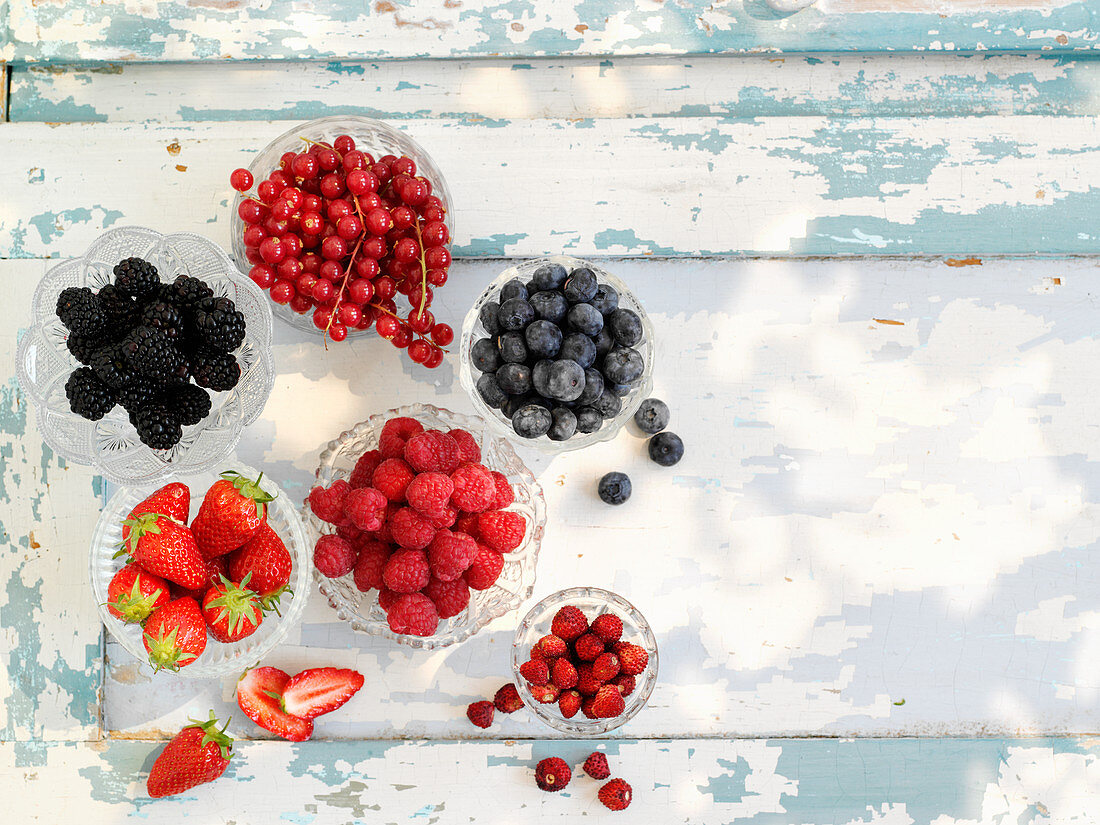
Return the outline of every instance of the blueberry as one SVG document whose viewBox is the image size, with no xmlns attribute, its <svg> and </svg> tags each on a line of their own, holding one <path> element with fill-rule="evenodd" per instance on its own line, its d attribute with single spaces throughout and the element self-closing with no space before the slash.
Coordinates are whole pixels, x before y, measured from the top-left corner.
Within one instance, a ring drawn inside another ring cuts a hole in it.
<svg viewBox="0 0 1100 825">
<path fill-rule="evenodd" d="M 595 294 L 589 303 L 598 311 L 604 315 L 608 315 L 614 311 L 619 305 L 619 296 L 616 290 L 611 286 L 604 284 L 600 284 Z"/>
<path fill-rule="evenodd" d="M 549 411 L 552 406 L 551 402 L 533 393 L 529 394 L 509 397 L 507 401 L 501 408 L 502 411 L 510 420 L 518 410 L 525 406 L 532 405 L 540 406 Z"/>
<path fill-rule="evenodd" d="M 621 402 L 618 396 L 605 386 L 605 389 L 592 405 L 606 419 L 611 419 L 618 415 L 621 410 Z"/>
<path fill-rule="evenodd" d="M 479 377 L 476 384 L 476 388 L 479 394 L 486 404 L 493 408 L 501 408 L 506 402 L 508 397 L 499 386 L 495 376 L 491 373 L 485 373 Z"/>
<path fill-rule="evenodd" d="M 493 341 L 488 338 L 483 338 L 476 341 L 471 348 L 471 361 L 473 366 L 481 372 L 494 372 L 500 364 L 497 348 Z"/>
<path fill-rule="evenodd" d="M 565 441 L 575 434 L 577 427 L 577 418 L 573 411 L 561 406 L 557 406 L 551 411 L 552 419 L 552 424 L 547 434 L 551 441 Z"/>
<path fill-rule="evenodd" d="M 634 384 L 623 384 L 614 383 L 606 385 L 618 397 L 624 397 L 630 393 L 634 388 Z"/>
<path fill-rule="evenodd" d="M 524 333 L 515 331 L 502 334 L 497 341 L 501 360 L 507 363 L 525 363 L 528 357 L 528 351 L 525 342 Z"/>
<path fill-rule="evenodd" d="M 640 353 L 628 347 L 615 347 L 605 356 L 602 367 L 602 371 L 605 377 L 613 383 L 620 384 L 630 384 L 639 378 L 644 370 L 644 361 Z"/>
<path fill-rule="evenodd" d="M 513 278 L 506 283 L 500 290 L 498 297 L 502 304 L 509 300 L 518 298 L 526 301 L 528 297 L 528 292 L 526 287 L 518 278 Z"/>
<path fill-rule="evenodd" d="M 577 423 L 577 431 L 583 433 L 591 433 L 599 430 L 603 422 L 603 416 L 598 410 L 591 406 L 583 406 L 576 409 Z"/>
<path fill-rule="evenodd" d="M 584 390 L 576 400 L 577 404 L 582 406 L 586 405 L 590 405 L 598 399 L 602 393 L 604 388 L 604 382 L 603 375 L 597 370 L 593 368 L 588 368 L 584 370 L 585 378 L 585 386 Z"/>
<path fill-rule="evenodd" d="M 661 400 L 654 398 L 648 398 L 643 401 L 635 413 L 634 418 L 635 423 L 642 432 L 652 435 L 665 429 L 668 425 L 670 418 L 670 412 L 668 406 Z"/>
<path fill-rule="evenodd" d="M 555 361 L 551 366 L 547 380 L 549 390 L 548 397 L 563 401 L 571 401 L 576 399 L 583 391 L 585 383 L 584 370 L 575 361 L 564 359 Z"/>
<path fill-rule="evenodd" d="M 544 397 L 549 395 L 549 374 L 553 361 L 549 359 L 544 359 L 537 362 L 532 369 L 532 383 L 535 391 Z"/>
<path fill-rule="evenodd" d="M 558 355 L 563 339 L 562 331 L 557 325 L 547 320 L 537 320 L 528 325 L 524 333 L 527 347 L 533 357 L 548 358 Z"/>
<path fill-rule="evenodd" d="M 684 448 L 683 443 L 679 436 L 669 431 L 664 431 L 656 434 L 648 441 L 648 449 L 649 457 L 656 463 L 662 466 L 672 466 L 679 462 L 683 456 Z"/>
<path fill-rule="evenodd" d="M 614 338 L 611 333 L 609 328 L 606 324 L 594 338 L 597 357 L 603 357 L 612 349 L 615 343 Z"/>
<path fill-rule="evenodd" d="M 521 330 L 534 320 L 535 314 L 533 309 L 529 302 L 520 298 L 513 298 L 503 302 L 498 313 L 498 319 L 501 329 L 505 331 Z"/>
<path fill-rule="evenodd" d="M 568 359 L 573 361 L 583 368 L 588 368 L 596 361 L 596 348 L 591 338 L 581 333 L 571 333 L 565 337 L 558 354 L 559 359 Z"/>
<path fill-rule="evenodd" d="M 598 494 L 601 500 L 608 504 L 617 505 L 625 503 L 630 497 L 632 490 L 631 482 L 628 476 L 621 472 L 609 472 L 600 479 L 598 485 Z"/>
<path fill-rule="evenodd" d="M 569 305 L 565 298 L 559 291 L 539 291 L 530 296 L 529 302 L 533 308 L 537 317 L 558 324 L 564 321 Z"/>
<path fill-rule="evenodd" d="M 514 363 L 506 363 L 496 371 L 496 380 L 502 390 L 509 395 L 523 395 L 531 391 L 532 387 L 531 376 L 531 369 L 524 364 Z"/>
<path fill-rule="evenodd" d="M 532 276 L 529 287 L 533 290 L 551 290 L 558 289 L 564 282 L 568 275 L 567 270 L 559 264 L 546 264 L 536 269 Z"/>
<path fill-rule="evenodd" d="M 486 332 L 490 335 L 496 335 L 500 330 L 498 316 L 500 306 L 498 302 L 490 301 L 483 305 L 479 312 L 479 319 Z"/>
<path fill-rule="evenodd" d="M 528 404 L 516 411 L 512 418 L 512 426 L 516 433 L 525 438 L 536 438 L 547 433 L 552 425 L 553 419 L 550 411 L 543 407 L 535 404 Z"/>
<path fill-rule="evenodd" d="M 593 298 L 598 288 L 598 284 L 594 273 L 589 268 L 581 267 L 573 271 L 566 282 L 563 291 L 565 297 L 569 303 L 580 303 L 589 301 Z"/>
<path fill-rule="evenodd" d="M 618 308 L 611 313 L 608 320 L 612 334 L 618 343 L 628 347 L 633 346 L 642 339 L 643 332 L 640 317 L 631 310 L 624 308 Z"/>
<path fill-rule="evenodd" d="M 595 307 L 586 303 L 578 303 L 569 308 L 567 315 L 567 321 L 572 329 L 590 336 L 595 336 L 604 326 L 604 317 Z"/>
</svg>

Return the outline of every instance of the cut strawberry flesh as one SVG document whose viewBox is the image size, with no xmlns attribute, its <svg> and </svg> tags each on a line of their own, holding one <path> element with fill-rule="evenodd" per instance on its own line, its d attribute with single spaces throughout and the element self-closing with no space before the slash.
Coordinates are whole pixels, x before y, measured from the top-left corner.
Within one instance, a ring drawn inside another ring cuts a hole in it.
<svg viewBox="0 0 1100 825">
<path fill-rule="evenodd" d="M 237 702 L 242 711 L 259 726 L 289 741 L 303 741 L 309 739 L 313 730 L 312 721 L 289 714 L 281 707 L 282 691 L 290 680 L 289 675 L 275 667 L 257 667 L 247 672 L 240 680 L 237 687 Z"/>
<path fill-rule="evenodd" d="M 363 676 L 354 670 L 324 667 L 305 670 L 294 676 L 286 685 L 282 691 L 283 706 L 287 712 L 304 719 L 312 719 L 320 715 L 331 712 L 344 704 L 361 688 L 364 682 Z"/>
</svg>

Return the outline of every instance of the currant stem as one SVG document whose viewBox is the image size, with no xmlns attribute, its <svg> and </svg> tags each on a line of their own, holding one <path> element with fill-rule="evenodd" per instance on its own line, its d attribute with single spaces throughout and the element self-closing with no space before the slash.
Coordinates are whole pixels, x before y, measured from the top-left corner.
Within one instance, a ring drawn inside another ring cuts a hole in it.
<svg viewBox="0 0 1100 825">
<path fill-rule="evenodd" d="M 420 227 L 420 218 L 418 215 L 414 224 L 416 231 L 420 251 L 419 260 L 422 274 L 420 306 L 417 315 L 422 318 L 425 308 L 426 290 L 426 272 L 425 251 L 423 247 L 422 237 Z"/>
</svg>

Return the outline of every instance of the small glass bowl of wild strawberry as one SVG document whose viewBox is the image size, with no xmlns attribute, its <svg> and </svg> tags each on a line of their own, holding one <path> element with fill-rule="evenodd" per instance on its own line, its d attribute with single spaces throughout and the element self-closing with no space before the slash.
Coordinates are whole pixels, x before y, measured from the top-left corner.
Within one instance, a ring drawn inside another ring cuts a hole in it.
<svg viewBox="0 0 1100 825">
<path fill-rule="evenodd" d="M 631 719 L 645 706 L 655 686 L 658 670 L 658 651 L 653 631 L 644 616 L 627 600 L 610 591 L 591 587 L 573 587 L 551 594 L 529 610 L 515 631 L 512 646 L 513 678 L 520 696 L 528 708 L 542 721 L 556 730 L 575 735 L 588 736 L 602 734 L 617 729 Z M 577 671 L 586 665 L 594 670 L 596 661 L 605 669 L 594 682 L 591 677 L 569 689 L 560 689 L 551 682 L 545 686 L 530 683 L 521 670 L 530 659 L 543 659 L 552 673 L 554 658 L 565 658 Z M 568 690 L 579 692 L 580 704 L 598 695 L 591 690 L 598 684 L 616 690 L 622 698 L 621 711 L 605 718 L 591 718 L 589 714 L 598 707 L 577 708 L 568 719 L 562 710 L 562 695 Z M 540 644 L 545 637 L 553 635 L 555 618 L 563 608 L 576 608 L 584 617 L 583 633 L 567 641 L 552 639 Z M 553 644 L 565 649 L 560 657 L 554 649 L 545 657 L 541 651 Z M 625 664 L 628 656 L 636 667 L 628 668 Z M 607 616 L 598 626 L 594 624 L 599 616 Z M 635 669 L 640 670 L 635 674 L 624 673 Z"/>
<path fill-rule="evenodd" d="M 363 117 L 338 116 L 319 119 L 290 128 L 256 155 L 249 168 L 232 171 L 229 182 L 238 193 L 233 203 L 232 231 L 233 253 L 240 267 L 267 293 L 275 305 L 274 314 L 300 329 L 317 333 L 334 342 L 365 334 L 373 327 L 398 348 L 408 348 L 411 360 L 429 367 L 437 367 L 454 335 L 450 325 L 437 323 L 430 309 L 434 291 L 447 282 L 454 228 L 451 199 L 441 171 L 426 151 L 407 134 L 383 122 Z"/>
</svg>

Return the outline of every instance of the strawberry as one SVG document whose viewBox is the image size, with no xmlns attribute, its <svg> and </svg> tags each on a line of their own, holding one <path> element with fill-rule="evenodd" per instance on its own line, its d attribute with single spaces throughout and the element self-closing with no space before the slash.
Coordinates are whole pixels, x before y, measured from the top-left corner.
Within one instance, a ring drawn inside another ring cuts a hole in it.
<svg viewBox="0 0 1100 825">
<path fill-rule="evenodd" d="M 561 692 L 558 698 L 558 705 L 563 717 L 568 719 L 576 715 L 580 708 L 582 703 L 582 698 L 580 693 L 575 688 Z"/>
<path fill-rule="evenodd" d="M 221 479 L 213 484 L 207 492 L 199 511 L 191 526 L 200 551 L 205 558 L 222 555 L 240 547 L 250 540 L 266 518 L 266 504 L 275 498 L 260 487 L 262 475 L 254 481 L 232 471 L 221 473 Z"/>
<path fill-rule="evenodd" d="M 233 581 L 242 581 L 246 576 L 251 575 L 249 588 L 264 597 L 264 609 L 274 609 L 278 612 L 278 599 L 281 594 L 289 590 L 288 585 L 293 566 L 291 556 L 282 540 L 265 521 L 250 540 L 229 555 L 228 576 Z"/>
<path fill-rule="evenodd" d="M 648 652 L 640 646 L 635 644 L 619 642 L 614 645 L 613 650 L 618 656 L 621 668 L 620 672 L 629 676 L 636 676 L 644 672 L 648 664 Z"/>
<path fill-rule="evenodd" d="M 162 669 L 177 670 L 182 667 L 193 663 L 205 650 L 207 639 L 206 624 L 197 602 L 188 596 L 170 602 L 154 611 L 145 622 L 143 639 L 145 647 L 149 654 L 149 660 L 155 671 Z"/>
<path fill-rule="evenodd" d="M 632 799 L 632 787 L 622 779 L 616 777 L 601 787 L 598 792 L 598 798 L 603 805 L 613 811 L 621 811 L 628 807 Z"/>
<path fill-rule="evenodd" d="M 124 522 L 126 537 L 123 547 L 116 555 L 128 554 L 132 560 L 148 571 L 188 589 L 195 589 L 202 586 L 207 577 L 206 564 L 197 547 L 194 536 L 186 526 L 163 514 L 146 512 Z"/>
<path fill-rule="evenodd" d="M 592 702 L 592 711 L 596 718 L 612 718 L 621 714 L 625 709 L 625 702 L 617 687 L 613 685 L 605 685 L 598 690 Z"/>
<path fill-rule="evenodd" d="M 585 773 L 594 779 L 601 780 L 607 779 L 610 775 L 609 763 L 606 756 L 603 752 L 595 751 L 585 760 L 582 767 Z"/>
<path fill-rule="evenodd" d="M 192 719 L 193 724 L 184 728 L 169 742 L 158 756 L 150 772 L 147 782 L 147 790 L 150 797 L 158 798 L 181 793 L 198 785 L 216 780 L 224 773 L 232 755 L 233 739 L 224 732 L 229 722 L 219 730 L 214 713 L 211 709 L 209 720 L 204 722 Z"/>
<path fill-rule="evenodd" d="M 201 604 L 207 592 L 211 587 L 220 582 L 222 576 L 227 574 L 228 570 L 226 557 L 221 556 L 205 560 L 206 572 L 206 577 L 201 585 L 194 589 L 187 589 L 176 585 L 172 588 L 173 598 L 178 598 L 189 595 Z"/>
<path fill-rule="evenodd" d="M 224 576 L 220 576 L 220 581 L 209 588 L 202 601 L 202 614 L 213 637 L 220 642 L 229 643 L 238 641 L 249 636 L 257 630 L 263 619 L 263 611 L 260 597 L 248 587 L 250 573 L 237 585 Z"/>
<path fill-rule="evenodd" d="M 568 642 L 575 640 L 588 630 L 588 623 L 586 617 L 580 609 L 572 605 L 567 605 L 558 610 L 552 620 L 551 630 L 552 634 Z"/>
<path fill-rule="evenodd" d="M 364 677 L 354 670 L 329 667 L 306 669 L 292 677 L 282 691 L 282 706 L 285 711 L 300 718 L 311 720 L 318 716 L 334 711 L 348 701 L 364 685 Z"/>
<path fill-rule="evenodd" d="M 111 614 L 127 623 L 141 623 L 155 610 L 171 600 L 168 583 L 160 577 L 146 571 L 136 564 L 127 564 L 115 574 L 108 585 L 107 608 Z"/>
<path fill-rule="evenodd" d="M 502 686 L 494 695 L 493 703 L 497 711 L 508 714 L 515 712 L 523 707 L 523 702 L 514 684 L 510 682 Z"/>
<path fill-rule="evenodd" d="M 537 659 L 531 659 L 520 666 L 519 670 L 521 675 L 530 685 L 546 685 L 550 680 L 550 671 L 545 661 Z"/>
<path fill-rule="evenodd" d="M 123 543 L 127 541 L 130 528 L 126 523 L 145 513 L 159 513 L 183 524 L 188 523 L 190 504 L 190 490 L 184 483 L 176 482 L 164 486 L 157 490 L 134 507 L 123 525 Z"/>
<path fill-rule="evenodd" d="M 487 701 L 477 701 L 468 706 L 466 714 L 470 722 L 476 726 L 484 729 L 490 727 L 493 721 L 494 713 L 494 703 Z"/>
<path fill-rule="evenodd" d="M 303 741 L 309 739 L 313 730 L 313 722 L 293 716 L 285 712 L 281 706 L 282 691 L 290 680 L 289 675 L 275 667 L 257 667 L 243 673 L 237 685 L 237 702 L 242 711 L 259 726 L 289 741 Z"/>
</svg>

